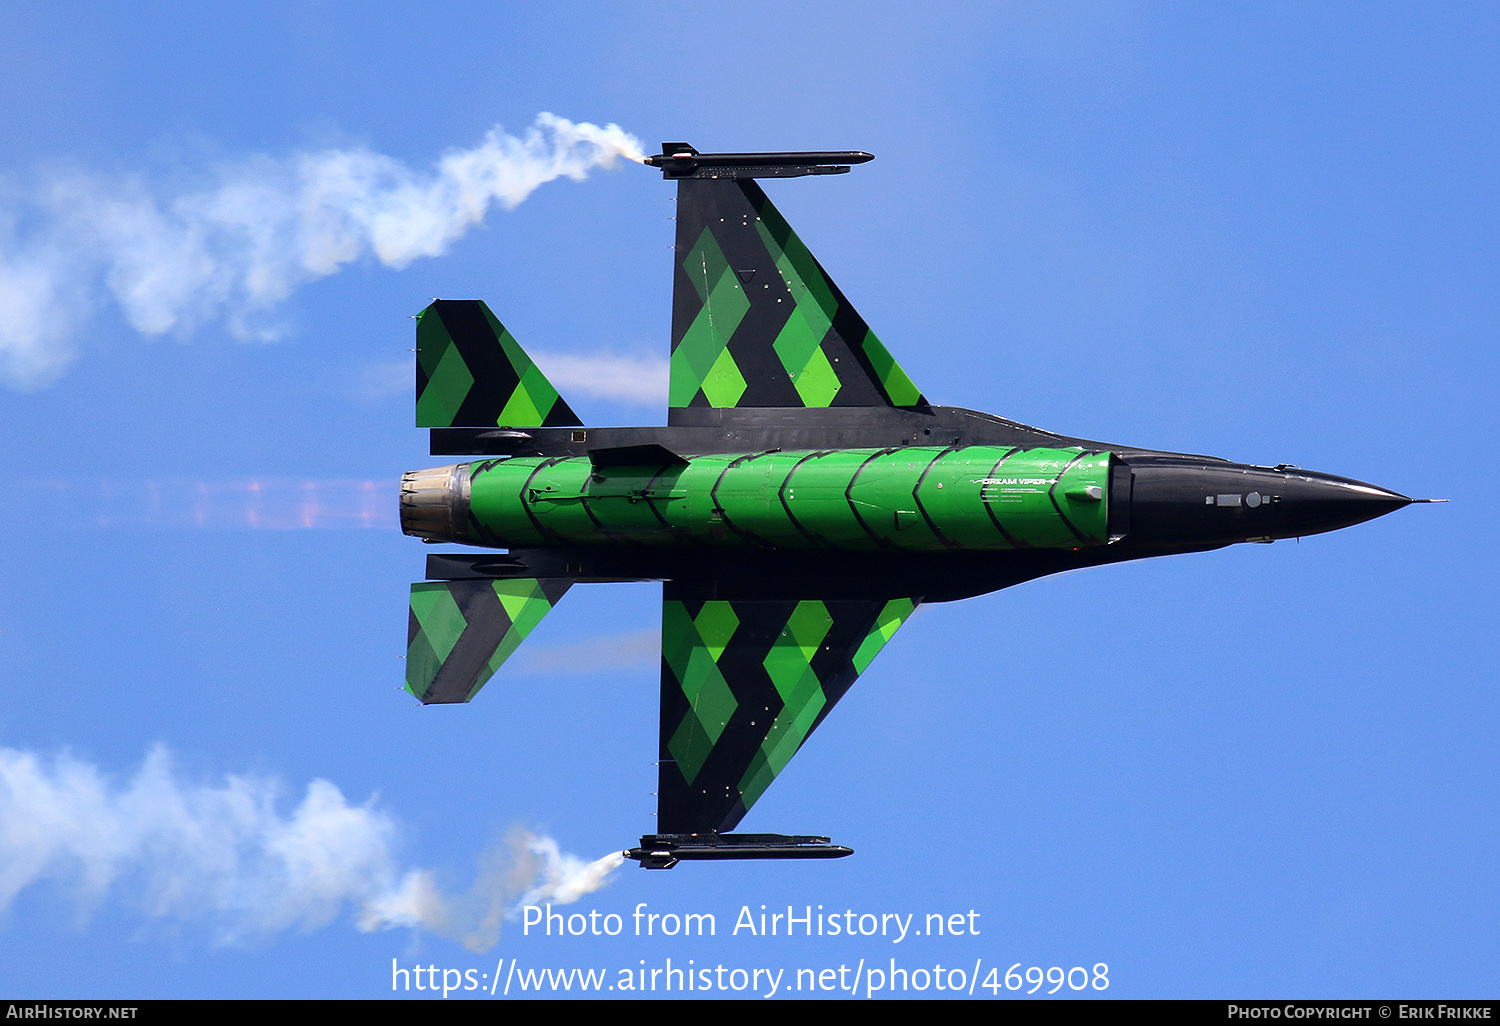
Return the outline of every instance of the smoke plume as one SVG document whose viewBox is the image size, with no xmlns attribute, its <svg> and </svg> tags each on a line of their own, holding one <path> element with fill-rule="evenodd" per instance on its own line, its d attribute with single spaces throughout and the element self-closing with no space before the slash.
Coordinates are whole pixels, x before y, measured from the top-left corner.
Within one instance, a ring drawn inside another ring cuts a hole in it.
<svg viewBox="0 0 1500 1026">
<path fill-rule="evenodd" d="M 639 142 L 618 127 L 575 123 L 544 112 L 522 136 L 509 135 L 497 126 L 473 149 L 449 151 L 430 170 L 418 171 L 395 159 L 363 148 L 296 153 L 288 157 L 261 156 L 214 168 L 200 187 L 170 194 L 138 177 L 103 176 L 80 171 L 58 174 L 29 192 L 12 190 L 9 202 L 0 203 L 0 379 L 25 390 L 42 387 L 63 374 L 76 355 L 73 342 L 101 291 L 142 335 L 183 334 L 217 321 L 239 339 L 271 339 L 278 334 L 273 310 L 298 287 L 368 257 L 397 270 L 422 257 L 438 256 L 485 218 L 493 204 L 512 209 L 540 185 L 564 176 L 576 180 L 620 157 L 642 160 Z"/>
<path fill-rule="evenodd" d="M 624 672 L 645 668 L 659 668 L 661 656 L 661 632 L 655 628 L 631 633 L 591 637 L 565 644 L 549 646 L 537 645 L 522 648 L 512 664 L 512 672 L 550 675 L 585 674 L 606 671 Z"/>
<path fill-rule="evenodd" d="M 546 377 L 567 398 L 583 396 L 608 400 L 626 405 L 659 407 L 667 404 L 670 370 L 669 362 L 665 358 L 600 353 L 587 356 L 536 349 L 528 344 L 526 350 Z M 414 392 L 412 359 L 405 360 L 384 362 L 363 368 L 350 391 L 353 398 L 370 401 Z"/>
<path fill-rule="evenodd" d="M 532 355 L 539 368 L 563 395 L 580 394 L 642 406 L 665 406 L 667 402 L 670 368 L 667 359 L 602 355 L 584 356 L 552 352 L 537 352 Z"/>
<path fill-rule="evenodd" d="M 314 779 L 289 815 L 278 811 L 283 789 L 272 779 L 231 775 L 220 784 L 187 783 L 174 770 L 169 752 L 157 746 L 129 782 L 117 786 L 92 765 L 66 755 L 51 758 L 0 747 L 0 913 L 26 888 L 47 882 L 71 894 L 83 918 L 113 894 L 151 918 L 208 925 L 218 943 L 231 944 L 290 929 L 316 930 L 351 908 L 360 929 L 419 928 L 485 951 L 497 942 L 502 921 L 524 903 L 568 903 L 601 887 L 622 860 L 618 853 L 590 863 L 560 851 L 555 841 L 521 829 L 481 856 L 474 886 L 462 894 L 444 894 L 431 870 L 402 868 L 396 855 L 396 823 L 371 803 L 351 806 L 333 783 Z"/>
</svg>

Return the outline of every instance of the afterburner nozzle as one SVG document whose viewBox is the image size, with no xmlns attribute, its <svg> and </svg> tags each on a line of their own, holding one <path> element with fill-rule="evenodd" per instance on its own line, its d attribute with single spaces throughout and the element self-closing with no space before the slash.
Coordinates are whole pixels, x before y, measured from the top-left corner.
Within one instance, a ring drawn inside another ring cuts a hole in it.
<svg viewBox="0 0 1500 1026">
<path fill-rule="evenodd" d="M 470 488 L 470 463 L 450 466 L 411 471 L 402 475 L 400 495 L 400 519 L 403 533 L 433 542 L 457 541 L 463 533 L 469 514 Z"/>
</svg>

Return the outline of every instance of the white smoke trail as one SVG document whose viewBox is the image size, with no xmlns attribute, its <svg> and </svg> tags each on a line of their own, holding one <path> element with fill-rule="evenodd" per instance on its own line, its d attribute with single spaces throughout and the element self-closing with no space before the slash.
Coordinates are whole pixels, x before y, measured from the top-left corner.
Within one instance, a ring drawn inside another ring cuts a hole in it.
<svg viewBox="0 0 1500 1026">
<path fill-rule="evenodd" d="M 527 345 L 526 350 L 546 377 L 566 397 L 585 396 L 638 406 L 663 406 L 667 403 L 670 372 L 669 361 L 662 357 L 627 356 L 608 353 L 580 354 L 539 350 Z M 413 361 L 409 359 L 371 365 L 361 369 L 350 391 L 353 397 L 365 400 L 376 400 L 395 395 L 411 395 L 413 391 Z"/>
<path fill-rule="evenodd" d="M 601 887 L 608 875 L 624 863 L 623 853 L 614 852 L 590 863 L 560 851 L 555 839 L 524 832 L 516 839 L 530 858 L 517 860 L 517 867 L 522 870 L 521 879 L 529 877 L 538 881 L 515 902 L 518 906 L 550 902 L 558 904 L 568 904 Z"/>
<path fill-rule="evenodd" d="M 523 647 L 508 668 L 511 672 L 555 675 L 562 674 L 585 674 L 608 670 L 623 672 L 645 668 L 659 668 L 661 656 L 661 632 L 655 628 L 625 634 L 598 636 L 560 645 L 547 646 L 537 645 Z"/>
<path fill-rule="evenodd" d="M 0 378 L 24 390 L 42 387 L 62 375 L 75 356 L 72 339 L 91 310 L 90 287 L 100 282 L 131 325 L 142 334 L 186 333 L 218 319 L 239 339 L 270 339 L 279 333 L 269 316 L 296 288 L 367 256 L 397 270 L 422 257 L 437 256 L 484 219 L 493 204 L 512 209 L 540 185 L 564 176 L 576 180 L 620 157 L 641 161 L 640 143 L 617 126 L 574 123 L 544 112 L 524 135 L 514 137 L 496 126 L 476 148 L 447 152 L 430 171 L 416 171 L 396 159 L 361 148 L 300 153 L 285 158 L 259 157 L 212 169 L 210 185 L 169 196 L 141 181 L 77 172 L 55 176 L 36 191 L 0 207 Z"/>
<path fill-rule="evenodd" d="M 574 393 L 640 405 L 666 406 L 670 371 L 667 359 L 603 355 L 585 356 L 552 352 L 533 352 L 532 356 L 541 371 L 564 396 Z"/>
<path fill-rule="evenodd" d="M 273 780 L 229 775 L 221 785 L 192 784 L 177 777 L 166 749 L 157 746 L 127 785 L 115 786 L 93 766 L 64 754 L 49 760 L 28 752 L 0 747 L 0 913 L 26 888 L 48 881 L 74 893 L 83 916 L 115 892 L 153 918 L 209 924 L 218 943 L 232 943 L 289 929 L 313 930 L 326 926 L 350 906 L 364 931 L 395 927 L 421 928 L 459 941 L 480 952 L 497 942 L 501 922 L 521 903 L 543 900 L 564 904 L 600 888 L 622 859 L 617 853 L 590 864 L 560 851 L 554 840 L 517 830 L 507 846 L 484 853 L 475 883 L 465 895 L 444 895 L 430 870 L 402 870 L 397 862 L 395 821 L 372 805 L 350 806 L 333 783 L 315 779 L 289 816 L 276 811 L 282 788 Z"/>
<path fill-rule="evenodd" d="M 464 895 L 444 895 L 429 871 L 408 872 L 399 885 L 365 904 L 359 927 L 366 931 L 398 927 L 418 927 L 458 941 L 477 953 L 489 950 L 498 940 L 502 919 L 513 919 L 523 906 L 542 903 L 567 904 L 601 888 L 615 869 L 624 863 L 624 854 L 615 851 L 591 863 L 561 851 L 556 840 L 519 828 L 510 834 L 505 848 L 492 848 L 482 857 L 480 871 L 473 886 Z"/>
</svg>

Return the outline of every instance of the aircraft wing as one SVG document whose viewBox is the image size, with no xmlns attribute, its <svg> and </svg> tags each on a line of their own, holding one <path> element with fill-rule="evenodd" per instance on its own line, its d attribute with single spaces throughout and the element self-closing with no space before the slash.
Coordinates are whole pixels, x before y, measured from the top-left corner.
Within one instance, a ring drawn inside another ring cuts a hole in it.
<svg viewBox="0 0 1500 1026">
<path fill-rule="evenodd" d="M 705 410 L 730 408 L 925 407 L 925 399 L 868 325 L 754 181 L 732 178 L 680 179 L 677 212 L 668 423 L 717 423 L 700 419 Z"/>
<path fill-rule="evenodd" d="M 916 607 L 916 598 L 841 600 L 728 600 L 704 597 L 717 591 L 711 583 L 665 582 L 663 610 L 658 833 L 677 834 L 730 831 L 761 796 L 788 762 Z"/>
</svg>

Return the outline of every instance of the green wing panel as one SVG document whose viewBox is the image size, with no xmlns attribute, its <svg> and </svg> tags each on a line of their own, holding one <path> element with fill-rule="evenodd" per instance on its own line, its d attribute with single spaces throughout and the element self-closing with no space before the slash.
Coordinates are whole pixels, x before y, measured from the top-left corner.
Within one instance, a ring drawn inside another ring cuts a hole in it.
<svg viewBox="0 0 1500 1026">
<path fill-rule="evenodd" d="M 528 427 L 581 425 L 581 421 L 482 300 L 436 300 L 417 316 L 416 417 L 417 427 Z"/>
<path fill-rule="evenodd" d="M 862 406 L 921 407 L 926 400 L 754 181 L 729 179 L 686 179 L 679 181 L 669 401 L 671 409 Z"/>
<path fill-rule="evenodd" d="M 915 608 L 918 600 L 727 600 L 699 598 L 702 589 L 669 582 L 664 586 L 658 833 L 687 833 L 731 830 L 762 795 L 819 724 Z"/>
<path fill-rule="evenodd" d="M 411 586 L 406 689 L 425 704 L 459 703 L 470 700 L 568 590 L 573 580 L 565 578 L 517 578 L 419 582 Z"/>
</svg>

